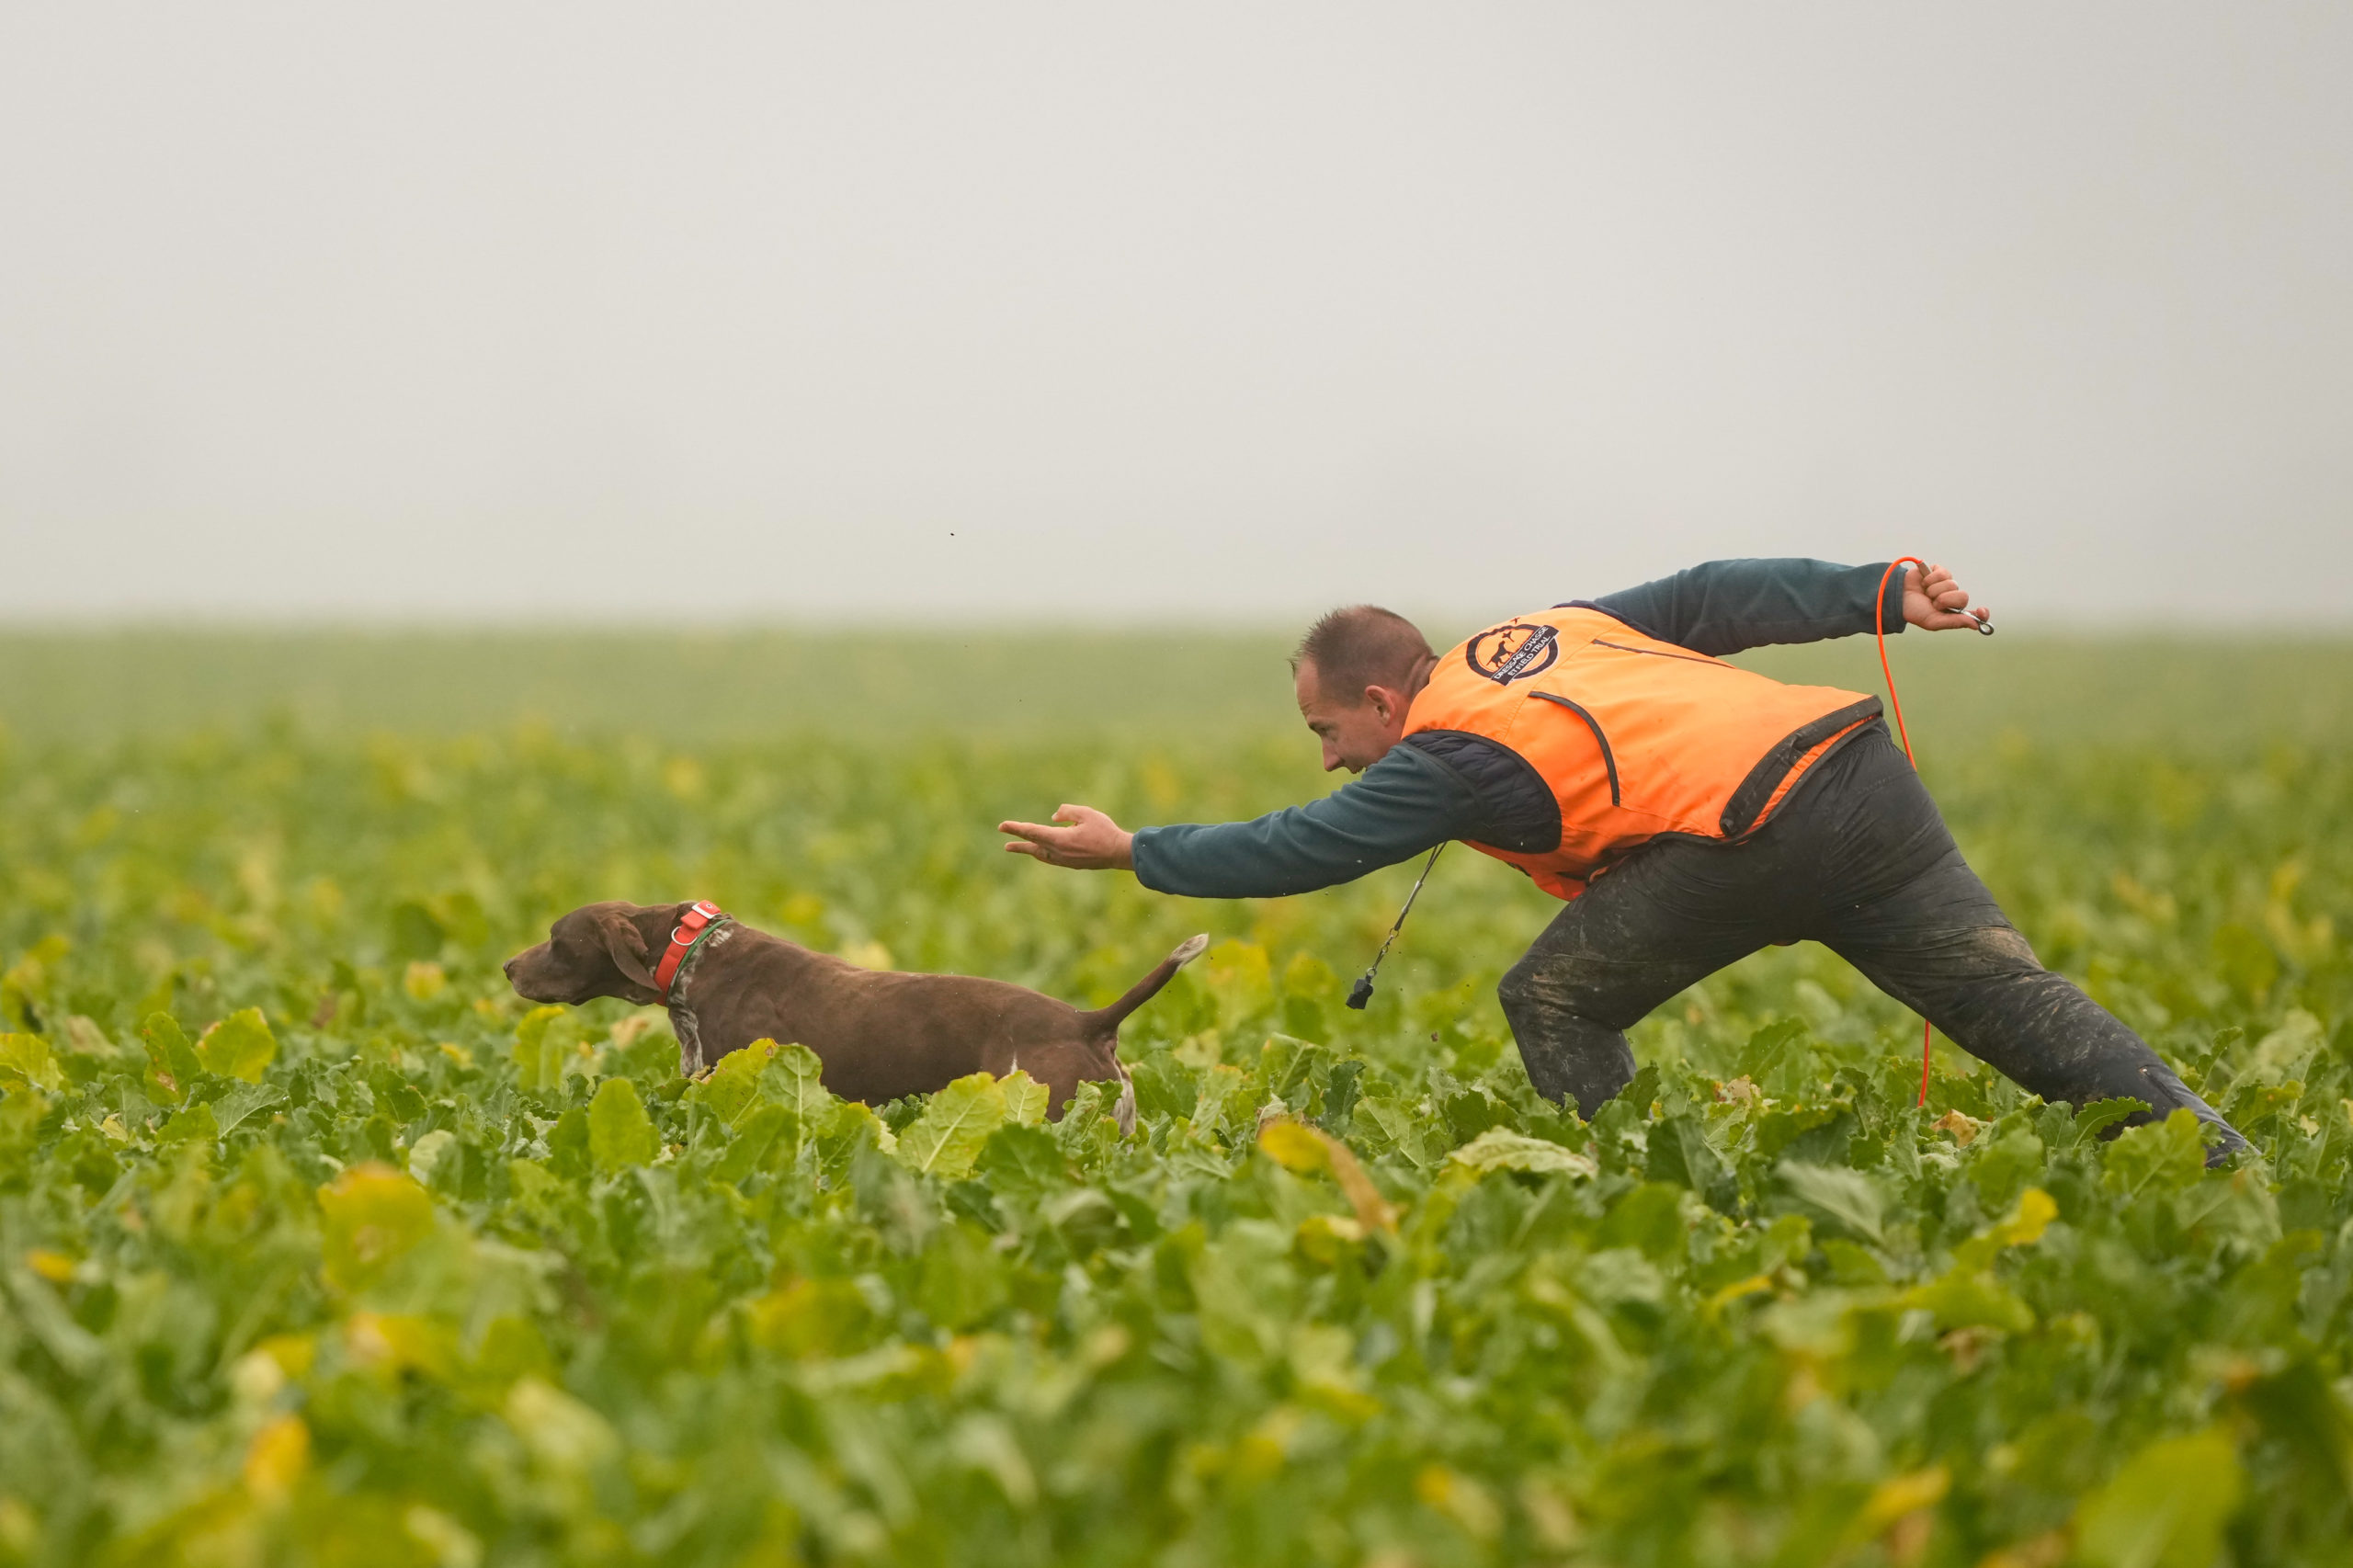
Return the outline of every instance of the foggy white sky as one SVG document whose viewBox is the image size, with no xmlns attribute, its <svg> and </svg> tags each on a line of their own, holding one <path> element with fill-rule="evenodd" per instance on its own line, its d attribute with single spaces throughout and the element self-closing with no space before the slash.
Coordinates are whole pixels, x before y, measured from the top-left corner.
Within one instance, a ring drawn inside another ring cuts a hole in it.
<svg viewBox="0 0 2353 1568">
<path fill-rule="evenodd" d="M 2018 626 L 2157 610 L 2237 620 L 2341 620 L 2353 558 L 2353 8 L 2343 5 L 1565 6 L 126 6 L 18 2 L 0 15 L 0 617 L 279 618 L 1285 617 L 1349 599 L 1497 613 L 1603 591 L 1720 554 L 1934 555 Z"/>
</svg>

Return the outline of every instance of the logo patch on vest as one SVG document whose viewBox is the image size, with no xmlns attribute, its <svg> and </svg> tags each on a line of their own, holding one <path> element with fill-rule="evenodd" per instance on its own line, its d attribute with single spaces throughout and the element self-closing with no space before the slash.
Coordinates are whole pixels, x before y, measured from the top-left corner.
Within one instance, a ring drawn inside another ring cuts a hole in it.
<svg viewBox="0 0 2353 1568">
<path fill-rule="evenodd" d="M 1512 623 L 1477 634 L 1467 645 L 1466 655 L 1470 667 L 1483 676 L 1503 685 L 1546 671 L 1558 658 L 1557 631 L 1552 626 Z"/>
</svg>

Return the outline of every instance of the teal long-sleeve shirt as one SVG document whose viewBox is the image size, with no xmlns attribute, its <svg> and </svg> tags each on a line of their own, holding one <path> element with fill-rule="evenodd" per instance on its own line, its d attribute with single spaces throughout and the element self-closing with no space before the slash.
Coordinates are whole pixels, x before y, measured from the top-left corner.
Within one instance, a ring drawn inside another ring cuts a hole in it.
<svg viewBox="0 0 2353 1568">
<path fill-rule="evenodd" d="M 1139 881 L 1154 891 L 1197 897 L 1270 897 L 1330 887 L 1406 859 L 1452 839 L 1504 842 L 1475 782 L 1447 761 L 1415 744 L 1399 744 L 1329 797 L 1242 823 L 1142 828 L 1133 835 L 1133 867 Z M 1886 563 L 1849 567 L 1804 558 L 1719 560 L 1590 602 L 1650 635 L 1716 657 L 1763 645 L 1816 641 L 1873 631 L 1876 608 L 1891 633 L 1903 631 L 1902 577 L 1889 578 L 1885 605 L 1875 602 Z"/>
</svg>

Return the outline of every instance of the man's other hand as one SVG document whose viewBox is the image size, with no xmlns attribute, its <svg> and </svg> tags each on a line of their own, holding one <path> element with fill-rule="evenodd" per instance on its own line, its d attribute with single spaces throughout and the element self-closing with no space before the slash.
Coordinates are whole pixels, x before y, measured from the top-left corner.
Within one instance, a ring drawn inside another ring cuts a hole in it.
<svg viewBox="0 0 2353 1568">
<path fill-rule="evenodd" d="M 1065 803 L 1053 815 L 1053 825 L 1011 821 L 1000 823 L 1000 831 L 1017 836 L 1004 846 L 1008 852 L 1028 855 L 1044 863 L 1077 869 L 1132 869 L 1132 835 L 1104 813 L 1090 807 Z"/>
<path fill-rule="evenodd" d="M 1958 585 L 1950 573 L 1941 565 L 1930 564 L 1923 576 L 1915 566 L 1904 566 L 1903 601 L 1904 619 L 1909 624 L 1929 631 L 1956 630 L 1977 630 L 1982 622 L 1991 622 L 1989 608 L 1967 609 L 1971 597 Z"/>
</svg>

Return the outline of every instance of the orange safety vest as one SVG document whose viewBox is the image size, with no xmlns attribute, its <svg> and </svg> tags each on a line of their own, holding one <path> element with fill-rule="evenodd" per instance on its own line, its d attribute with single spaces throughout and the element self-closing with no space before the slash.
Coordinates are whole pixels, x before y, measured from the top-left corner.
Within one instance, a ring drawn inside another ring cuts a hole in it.
<svg viewBox="0 0 2353 1568">
<path fill-rule="evenodd" d="M 1491 627 L 1444 654 L 1407 711 L 1404 734 L 1463 731 L 1504 746 L 1529 763 L 1558 801 L 1563 829 L 1558 846 L 1537 853 L 1516 852 L 1466 839 L 1472 847 L 1525 869 L 1538 885 L 1564 901 L 1578 896 L 1590 878 L 1643 844 L 1668 835 L 1732 843 L 1761 828 L 1799 778 L 1835 744 L 1881 712 L 1879 699 L 1832 687 L 1790 686 L 1654 637 L 1597 608 L 1567 605 Z"/>
</svg>

